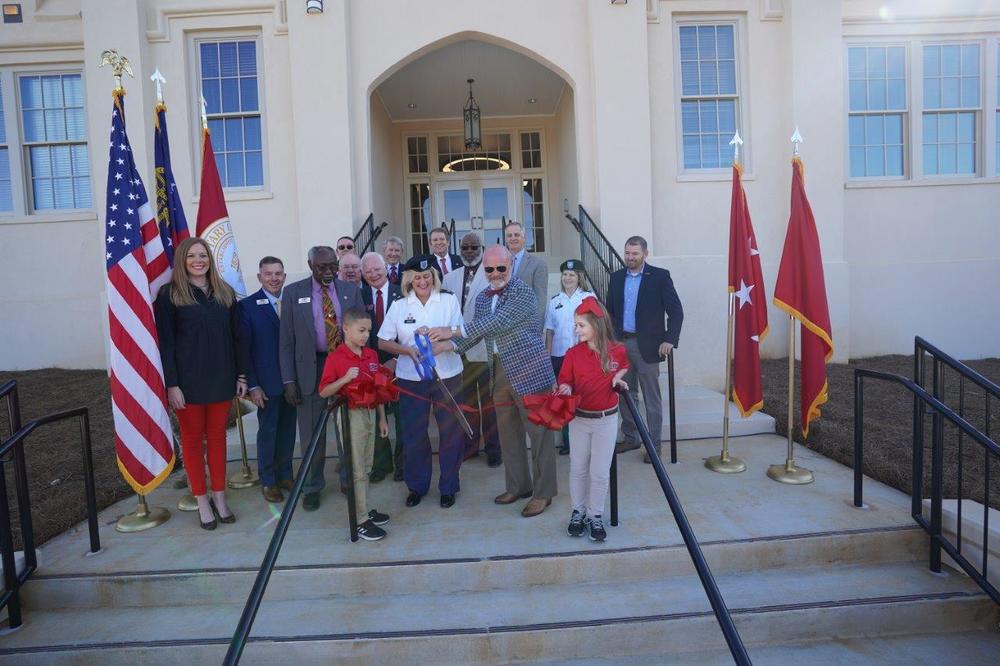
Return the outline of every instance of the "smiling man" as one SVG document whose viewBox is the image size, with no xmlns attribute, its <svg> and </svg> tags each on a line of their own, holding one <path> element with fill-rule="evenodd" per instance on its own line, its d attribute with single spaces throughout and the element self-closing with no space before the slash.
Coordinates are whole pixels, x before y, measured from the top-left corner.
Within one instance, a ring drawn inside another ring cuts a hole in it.
<svg viewBox="0 0 1000 666">
<path fill-rule="evenodd" d="M 319 396 L 317 389 L 327 354 L 335 349 L 342 340 L 341 314 L 351 307 L 364 308 L 358 285 L 337 280 L 338 259 L 334 249 L 328 246 L 315 246 L 309 250 L 308 260 L 311 276 L 287 286 L 284 290 L 280 334 L 280 363 L 285 399 L 298 407 L 298 427 L 301 451 L 304 456 L 313 433 L 313 427 L 322 411 L 326 408 L 326 400 Z M 314 510 L 319 507 L 321 491 L 325 485 L 324 468 L 326 449 L 326 429 L 325 426 L 315 458 L 308 472 L 304 487 L 303 509 Z"/>
</svg>

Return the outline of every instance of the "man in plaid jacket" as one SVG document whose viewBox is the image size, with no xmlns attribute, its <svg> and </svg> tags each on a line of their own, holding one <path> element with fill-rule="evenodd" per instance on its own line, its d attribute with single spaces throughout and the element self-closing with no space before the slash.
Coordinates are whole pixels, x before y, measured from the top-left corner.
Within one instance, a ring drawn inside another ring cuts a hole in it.
<svg viewBox="0 0 1000 666">
<path fill-rule="evenodd" d="M 542 426 L 530 422 L 522 399 L 524 395 L 551 392 L 555 385 L 555 378 L 540 332 L 537 298 L 531 287 L 512 275 L 512 258 L 507 248 L 497 245 L 488 247 L 484 254 L 483 269 L 491 286 L 476 298 L 474 320 L 462 327 L 441 327 L 432 329 L 431 338 L 438 341 L 453 338 L 456 349 L 461 353 L 471 348 L 481 339 L 485 342 L 493 389 L 502 454 L 505 466 L 506 491 L 493 500 L 498 504 L 512 504 L 520 499 L 531 498 L 521 511 L 523 517 L 539 516 L 549 505 L 557 492 L 555 454 L 553 432 Z M 530 436 L 532 464 L 530 470 L 525 435 Z"/>
</svg>

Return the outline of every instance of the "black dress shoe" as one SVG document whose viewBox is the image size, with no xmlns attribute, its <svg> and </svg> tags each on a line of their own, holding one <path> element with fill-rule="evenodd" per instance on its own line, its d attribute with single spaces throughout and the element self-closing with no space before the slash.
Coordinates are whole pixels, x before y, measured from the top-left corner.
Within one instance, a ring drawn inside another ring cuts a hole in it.
<svg viewBox="0 0 1000 666">
<path fill-rule="evenodd" d="M 403 481 L 403 471 L 401 468 L 397 468 L 393 474 L 393 478 L 394 482 L 399 482 Z"/>
<path fill-rule="evenodd" d="M 320 504 L 320 495 L 317 491 L 312 493 L 305 493 L 303 500 L 303 509 L 307 511 L 314 511 L 318 509 Z"/>
<path fill-rule="evenodd" d="M 569 446 L 567 445 L 562 445 L 558 447 L 557 451 L 559 455 L 568 455 L 570 451 Z"/>
<path fill-rule="evenodd" d="M 236 518 L 234 513 L 230 510 L 230 514 L 226 517 L 221 516 L 214 502 L 215 501 L 210 500 L 210 505 L 214 514 L 219 522 L 226 524 L 231 524 L 236 522 Z"/>
<path fill-rule="evenodd" d="M 440 506 L 443 508 L 449 508 L 454 505 L 455 501 L 455 495 L 451 494 L 446 494 L 440 496 Z"/>
<path fill-rule="evenodd" d="M 413 507 L 417 505 L 421 502 L 421 495 L 413 491 L 411 491 L 408 495 L 405 501 L 405 505 L 408 507 Z"/>
<path fill-rule="evenodd" d="M 487 464 L 489 468 L 495 468 L 501 466 L 503 462 L 501 457 L 497 456 L 498 457 L 491 457 L 487 459 Z"/>
<path fill-rule="evenodd" d="M 387 472 L 383 470 L 378 470 L 370 473 L 369 480 L 370 483 L 376 483 L 380 482 L 386 478 Z"/>
<path fill-rule="evenodd" d="M 204 522 L 200 521 L 200 516 L 199 520 L 201 528 L 207 530 L 215 530 L 218 524 L 216 519 L 214 518 L 209 522 Z"/>
</svg>

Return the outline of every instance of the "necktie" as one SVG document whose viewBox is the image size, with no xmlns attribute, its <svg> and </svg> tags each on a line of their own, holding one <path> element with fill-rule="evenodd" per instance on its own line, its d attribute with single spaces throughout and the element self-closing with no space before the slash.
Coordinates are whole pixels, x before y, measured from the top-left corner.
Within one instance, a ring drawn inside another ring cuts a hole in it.
<svg viewBox="0 0 1000 666">
<path fill-rule="evenodd" d="M 441 265 L 442 277 L 449 272 L 448 267 L 448 261 L 449 257 L 447 256 L 440 258 L 439 264 Z"/>
<path fill-rule="evenodd" d="M 280 319 L 281 311 L 281 303 L 280 298 L 276 299 L 275 300 L 275 305 L 274 303 L 275 310 Z"/>
<path fill-rule="evenodd" d="M 332 352 L 341 343 L 341 335 L 336 314 L 332 300 L 329 293 L 329 289 L 325 286 L 321 286 L 323 312 L 328 351 Z"/>
<path fill-rule="evenodd" d="M 375 319 L 376 326 L 381 326 L 384 318 L 384 302 L 381 288 L 376 290 Z"/>
<path fill-rule="evenodd" d="M 390 281 L 395 284 L 398 280 L 397 271 L 397 266 L 395 265 L 390 268 L 390 273 L 389 277 Z"/>
</svg>

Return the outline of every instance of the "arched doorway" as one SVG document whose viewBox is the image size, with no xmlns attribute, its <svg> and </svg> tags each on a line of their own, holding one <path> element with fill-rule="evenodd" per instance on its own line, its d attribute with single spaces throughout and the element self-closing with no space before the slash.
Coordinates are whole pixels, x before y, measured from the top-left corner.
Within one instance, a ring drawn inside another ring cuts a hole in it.
<svg viewBox="0 0 1000 666">
<path fill-rule="evenodd" d="M 403 65 L 370 90 L 370 158 L 373 210 L 377 219 L 390 220 L 393 234 L 402 237 L 409 253 L 425 251 L 429 229 L 455 221 L 456 237 L 473 230 L 488 244 L 500 241 L 503 222 L 514 220 L 524 225 L 530 251 L 551 258 L 557 266 L 559 258 L 570 255 L 578 242 L 563 219 L 564 201 L 575 207 L 577 197 L 574 89 L 562 76 L 530 57 L 500 45 L 474 39 L 450 42 Z M 461 112 L 468 97 L 468 78 L 474 78 L 473 92 L 482 112 L 482 148 L 475 151 L 465 150 Z"/>
</svg>

